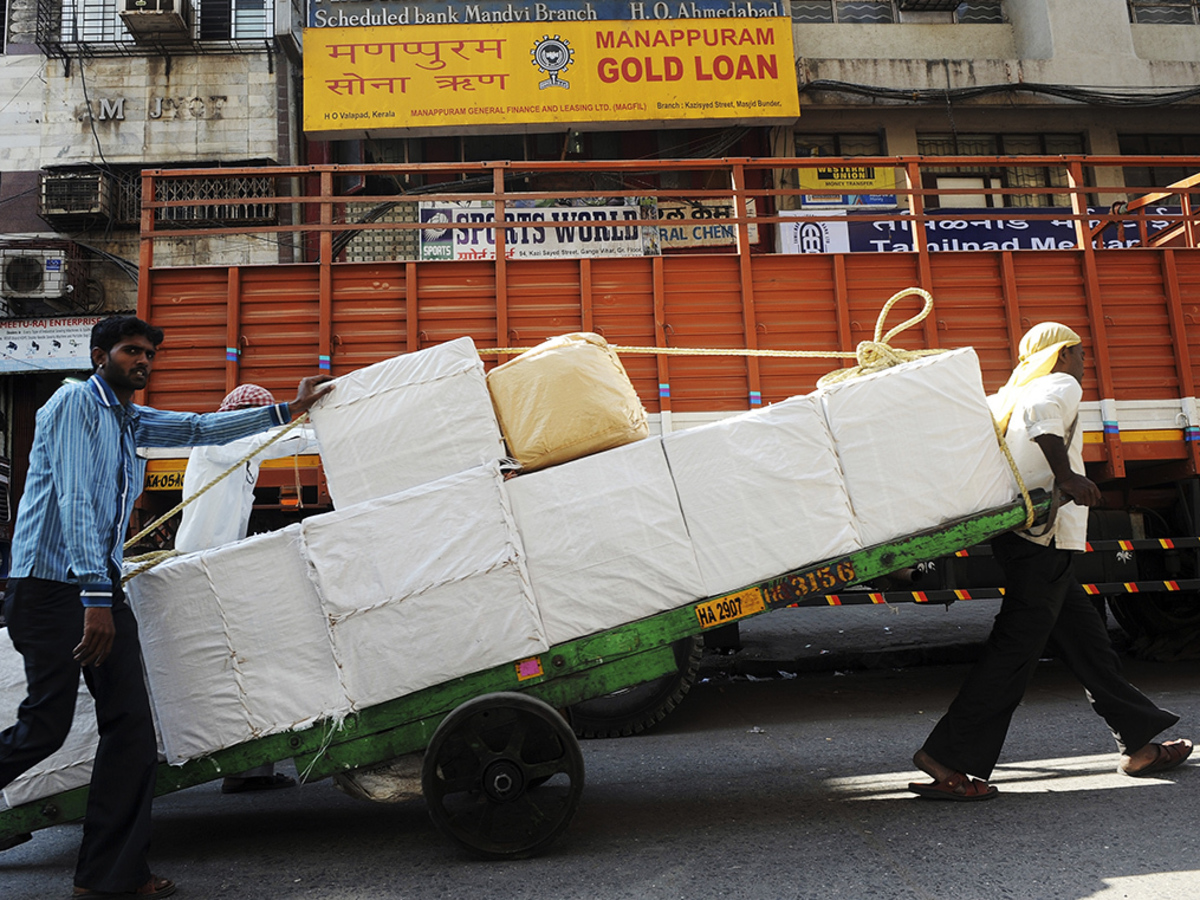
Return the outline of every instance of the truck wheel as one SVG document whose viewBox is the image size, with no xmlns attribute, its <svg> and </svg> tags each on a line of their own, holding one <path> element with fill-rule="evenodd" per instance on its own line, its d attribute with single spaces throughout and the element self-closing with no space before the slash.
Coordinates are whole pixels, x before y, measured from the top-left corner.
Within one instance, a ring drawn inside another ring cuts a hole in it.
<svg viewBox="0 0 1200 900">
<path fill-rule="evenodd" d="M 1194 592 L 1164 592 L 1109 596 L 1109 605 L 1117 622 L 1133 641 L 1133 650 L 1138 656 L 1165 661 L 1200 658 L 1200 595 Z"/>
<path fill-rule="evenodd" d="M 517 859 L 531 856 L 547 848 L 568 825 L 578 806 L 584 783 L 584 762 L 578 741 L 562 716 L 545 702 L 519 693 L 501 692 L 478 697 L 455 708 L 436 729 L 425 752 L 421 786 L 434 824 L 443 833 L 479 857 L 490 859 Z"/>
<path fill-rule="evenodd" d="M 672 645 L 677 663 L 677 671 L 654 680 L 571 706 L 568 711 L 570 721 L 576 735 L 583 738 L 603 738 L 627 736 L 645 731 L 664 719 L 679 703 L 688 692 L 695 680 L 703 654 L 704 642 L 702 636 L 683 638 Z"/>
</svg>

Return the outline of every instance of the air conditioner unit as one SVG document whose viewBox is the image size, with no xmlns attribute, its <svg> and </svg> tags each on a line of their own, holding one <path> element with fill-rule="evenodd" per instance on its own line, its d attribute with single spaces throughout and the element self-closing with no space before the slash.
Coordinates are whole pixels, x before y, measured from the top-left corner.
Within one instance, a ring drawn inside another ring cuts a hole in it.
<svg viewBox="0 0 1200 900">
<path fill-rule="evenodd" d="M 177 43 L 191 40 L 193 15 L 190 0 L 121 0 L 122 6 L 120 17 L 135 41 L 155 43 Z"/>
<path fill-rule="evenodd" d="M 7 299 L 58 299 L 71 294 L 72 286 L 68 280 L 68 260 L 63 250 L 33 249 L 0 249 L 0 295 Z"/>
<path fill-rule="evenodd" d="M 41 175 L 40 215 L 49 220 L 109 217 L 112 206 L 112 184 L 109 176 L 102 172 L 48 172 Z"/>
</svg>

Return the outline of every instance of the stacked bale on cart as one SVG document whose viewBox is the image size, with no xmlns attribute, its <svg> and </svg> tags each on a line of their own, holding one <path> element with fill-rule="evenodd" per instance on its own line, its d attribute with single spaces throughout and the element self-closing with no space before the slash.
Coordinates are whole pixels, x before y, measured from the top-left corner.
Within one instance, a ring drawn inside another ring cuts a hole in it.
<svg viewBox="0 0 1200 900">
<path fill-rule="evenodd" d="M 338 379 L 336 390 L 311 412 L 335 509 L 278 532 L 165 562 L 128 583 L 131 602 L 141 625 L 147 674 L 169 761 L 178 762 L 320 720 L 339 720 L 354 711 L 547 648 L 503 484 L 500 462 L 505 452 L 484 379 L 483 366 L 469 338 L 370 366 Z M 207 628 L 199 628 L 176 606 L 182 581 L 201 596 L 189 605 L 206 607 Z M 196 709 L 205 710 L 203 725 L 196 725 Z M 214 704 L 200 699 L 200 695 L 221 697 Z"/>
<path fill-rule="evenodd" d="M 330 719 L 473 672 L 538 654 L 550 646 L 778 576 L 782 573 L 1011 502 L 1017 490 L 991 426 L 978 360 L 970 348 L 931 356 L 690 430 L 650 437 L 646 415 L 614 351 L 595 335 L 570 335 L 555 340 L 485 374 L 475 348 L 467 338 L 379 363 L 338 379 L 336 389 L 311 412 L 335 509 L 278 532 L 168 561 L 129 582 L 129 595 L 142 630 L 147 676 L 168 759 L 176 763 L 263 736 Z"/>
</svg>

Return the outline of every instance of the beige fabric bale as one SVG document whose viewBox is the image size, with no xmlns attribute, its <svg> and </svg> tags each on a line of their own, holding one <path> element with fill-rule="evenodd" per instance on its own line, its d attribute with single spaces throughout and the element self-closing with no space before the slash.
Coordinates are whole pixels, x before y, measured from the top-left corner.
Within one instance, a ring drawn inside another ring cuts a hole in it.
<svg viewBox="0 0 1200 900">
<path fill-rule="evenodd" d="M 649 432 L 647 414 L 617 354 L 599 334 L 575 333 L 553 338 L 494 369 L 487 375 L 487 384 L 510 455 L 528 472 L 647 438 Z"/>
</svg>

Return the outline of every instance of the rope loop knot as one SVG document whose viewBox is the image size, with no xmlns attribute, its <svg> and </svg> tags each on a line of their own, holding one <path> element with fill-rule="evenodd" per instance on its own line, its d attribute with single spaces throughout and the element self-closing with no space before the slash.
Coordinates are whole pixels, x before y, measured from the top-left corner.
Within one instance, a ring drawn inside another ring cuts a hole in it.
<svg viewBox="0 0 1200 900">
<path fill-rule="evenodd" d="M 886 343 L 874 341 L 862 341 L 856 347 L 856 358 L 858 365 L 861 369 L 874 369 L 891 367 L 904 361 L 901 353 Z"/>
<path fill-rule="evenodd" d="M 876 323 L 873 339 L 858 343 L 855 354 L 856 366 L 831 372 L 819 379 L 817 385 L 823 387 L 863 375 L 889 368 L 899 364 L 926 356 L 946 352 L 940 349 L 908 350 L 894 347 L 889 343 L 893 338 L 907 329 L 922 322 L 933 309 L 933 298 L 928 291 L 914 286 L 900 291 L 890 297 L 881 310 Z M 896 303 L 909 296 L 918 296 L 924 301 L 922 309 L 915 315 L 885 333 L 884 328 L 888 314 Z"/>
</svg>

